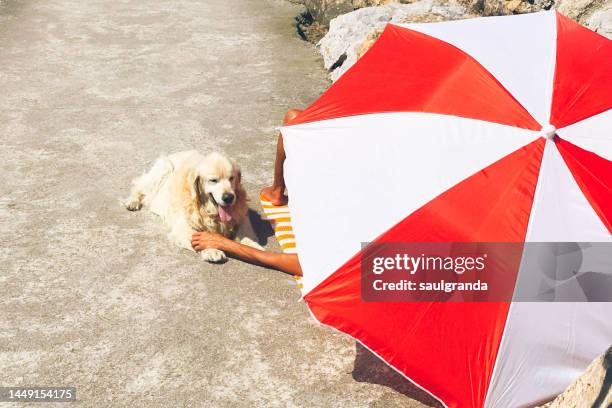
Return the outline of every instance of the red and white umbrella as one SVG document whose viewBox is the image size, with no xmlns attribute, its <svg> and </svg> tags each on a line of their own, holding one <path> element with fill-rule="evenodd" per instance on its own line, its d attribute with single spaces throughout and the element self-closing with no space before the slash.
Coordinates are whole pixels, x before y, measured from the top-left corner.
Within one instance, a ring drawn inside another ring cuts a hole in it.
<svg viewBox="0 0 612 408">
<path fill-rule="evenodd" d="M 361 299 L 359 253 L 362 242 L 610 242 L 612 236 L 612 46 L 609 40 L 552 11 L 516 16 L 482 18 L 430 24 L 388 25 L 373 47 L 296 120 L 282 129 L 287 157 L 285 169 L 298 254 L 303 271 L 303 296 L 316 320 L 349 334 L 448 407 L 517 407 L 547 399 L 564 389 L 598 355 L 612 343 L 612 303 L 526 303 L 513 302 L 449 303 L 365 302 Z"/>
</svg>

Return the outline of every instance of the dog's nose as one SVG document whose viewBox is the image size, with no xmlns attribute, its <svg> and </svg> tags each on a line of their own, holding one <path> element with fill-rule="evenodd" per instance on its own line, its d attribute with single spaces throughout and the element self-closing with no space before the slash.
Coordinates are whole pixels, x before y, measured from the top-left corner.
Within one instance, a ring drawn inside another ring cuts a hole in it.
<svg viewBox="0 0 612 408">
<path fill-rule="evenodd" d="M 228 204 L 232 204 L 234 200 L 235 197 L 234 194 L 230 193 L 224 193 L 222 196 L 223 203 Z"/>
</svg>

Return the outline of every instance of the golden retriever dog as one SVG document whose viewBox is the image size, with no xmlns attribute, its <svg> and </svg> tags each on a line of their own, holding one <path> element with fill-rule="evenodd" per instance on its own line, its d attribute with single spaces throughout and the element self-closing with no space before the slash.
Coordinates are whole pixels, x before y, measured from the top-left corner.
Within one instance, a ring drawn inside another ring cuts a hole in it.
<svg viewBox="0 0 612 408">
<path fill-rule="evenodd" d="M 218 153 L 212 153 L 205 156 L 195 151 L 187 151 L 159 157 L 150 170 L 133 180 L 130 196 L 124 203 L 126 208 L 131 211 L 140 210 L 144 205 L 160 217 L 170 228 L 169 238 L 180 247 L 191 250 L 191 235 L 197 231 L 216 232 L 247 245 L 262 249 L 251 237 L 255 237 L 249 220 L 246 193 L 241 184 L 241 173 L 239 168 L 233 161 Z M 222 262 L 227 259 L 225 254 L 217 249 L 207 249 L 201 252 L 202 259 L 211 262 Z"/>
</svg>

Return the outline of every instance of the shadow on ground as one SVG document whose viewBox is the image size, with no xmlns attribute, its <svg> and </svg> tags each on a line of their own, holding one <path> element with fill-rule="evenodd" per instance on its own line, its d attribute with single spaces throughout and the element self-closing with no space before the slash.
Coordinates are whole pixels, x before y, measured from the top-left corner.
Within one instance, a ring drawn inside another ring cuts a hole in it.
<svg viewBox="0 0 612 408">
<path fill-rule="evenodd" d="M 268 244 L 268 239 L 273 236 L 274 236 L 274 232 L 270 224 L 267 220 L 263 219 L 261 215 L 255 211 L 249 208 L 248 212 L 248 216 L 252 226 L 257 236 L 257 240 L 260 245 L 265 246 Z"/>
<path fill-rule="evenodd" d="M 364 382 L 386 386 L 412 399 L 420 402 L 428 406 L 439 408 L 443 407 L 442 404 L 426 392 L 409 381 L 396 371 L 390 367 L 374 354 L 366 348 L 360 344 L 356 342 L 355 347 L 356 350 L 355 355 L 354 369 L 352 373 L 353 378 L 359 382 Z"/>
</svg>

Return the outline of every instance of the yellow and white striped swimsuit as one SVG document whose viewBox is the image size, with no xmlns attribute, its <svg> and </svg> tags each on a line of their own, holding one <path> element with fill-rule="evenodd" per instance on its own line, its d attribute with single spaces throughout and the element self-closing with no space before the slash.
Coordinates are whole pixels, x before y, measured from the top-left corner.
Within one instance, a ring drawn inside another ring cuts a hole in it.
<svg viewBox="0 0 612 408">
<path fill-rule="evenodd" d="M 277 206 L 268 201 L 263 196 L 262 195 L 260 199 L 263 211 L 265 216 L 270 222 L 275 232 L 276 238 L 284 253 L 291 254 L 297 253 L 295 237 L 291 223 L 291 216 L 287 205 Z"/>
</svg>

